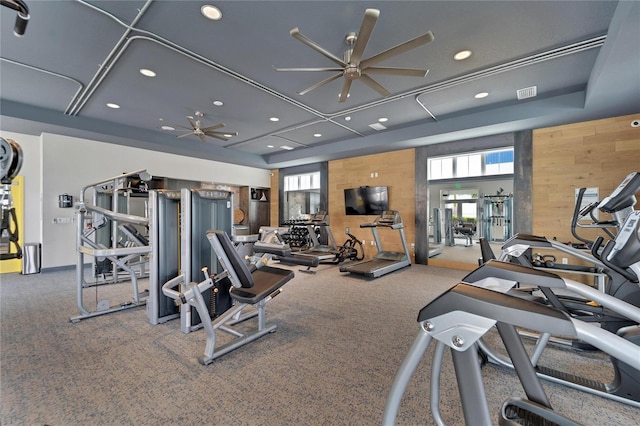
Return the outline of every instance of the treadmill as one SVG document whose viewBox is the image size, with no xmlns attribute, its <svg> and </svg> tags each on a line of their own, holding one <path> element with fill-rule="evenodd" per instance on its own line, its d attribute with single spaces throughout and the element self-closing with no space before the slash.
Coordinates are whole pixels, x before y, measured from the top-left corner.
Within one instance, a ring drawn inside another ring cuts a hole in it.
<svg viewBox="0 0 640 426">
<path fill-rule="evenodd" d="M 347 272 L 366 276 L 376 278 L 386 274 L 411 265 L 410 254 L 408 249 L 404 231 L 404 226 L 398 211 L 392 210 L 385 211 L 371 223 L 361 224 L 360 228 L 371 228 L 376 246 L 378 250 L 377 254 L 372 258 L 340 267 L 340 272 Z M 383 251 L 378 232 L 379 227 L 392 229 L 400 231 L 399 232 L 404 252 L 399 252 Z"/>
<path fill-rule="evenodd" d="M 338 252 L 334 237 L 329 226 L 327 211 L 319 211 L 312 215 L 309 221 L 305 222 L 312 245 L 309 249 L 303 250 L 296 252 L 292 252 L 290 257 L 286 259 L 295 263 L 299 263 L 295 260 L 301 260 L 305 265 L 309 260 L 314 261 L 315 259 L 319 263 L 331 261 L 332 263 L 336 260 Z M 316 227 L 321 227 L 321 233 L 326 234 L 328 244 L 321 244 L 315 230 Z"/>
</svg>

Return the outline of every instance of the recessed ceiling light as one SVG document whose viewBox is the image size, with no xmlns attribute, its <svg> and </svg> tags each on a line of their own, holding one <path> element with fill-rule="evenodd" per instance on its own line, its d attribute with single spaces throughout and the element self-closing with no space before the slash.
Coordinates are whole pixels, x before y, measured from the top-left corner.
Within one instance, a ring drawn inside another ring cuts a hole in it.
<svg viewBox="0 0 640 426">
<path fill-rule="evenodd" d="M 486 97 L 490 94 L 487 92 L 480 92 L 473 96 L 477 99 L 481 99 Z"/>
<path fill-rule="evenodd" d="M 219 8 L 216 7 L 211 5 L 203 5 L 201 8 L 201 13 L 207 18 L 213 20 L 220 20 L 222 17 L 222 13 Z"/>
<path fill-rule="evenodd" d="M 161 128 L 162 130 L 171 131 L 175 130 L 175 128 L 171 126 L 165 125 L 161 126 Z"/>
<path fill-rule="evenodd" d="M 156 75 L 157 74 L 153 71 L 149 69 L 143 69 L 145 68 L 141 69 L 140 68 L 140 73 L 145 76 L 150 77 L 155 77 Z"/>
<path fill-rule="evenodd" d="M 320 133 L 315 133 L 313 136 L 317 138 L 321 137 L 323 135 Z"/>
<path fill-rule="evenodd" d="M 293 150 L 294 148 L 290 146 L 286 145 L 283 145 L 279 147 L 285 150 Z"/>
<path fill-rule="evenodd" d="M 279 120 L 279 118 L 277 117 L 270 117 L 269 120 L 273 122 L 278 122 Z"/>
<path fill-rule="evenodd" d="M 225 104 L 223 102 L 219 100 L 215 100 L 214 102 L 213 100 L 213 105 L 217 106 L 221 106 Z"/>
<path fill-rule="evenodd" d="M 470 50 L 463 50 L 458 52 L 454 55 L 454 59 L 458 61 L 466 59 L 470 57 L 472 53 Z"/>
<path fill-rule="evenodd" d="M 350 96 L 350 93 L 347 93 L 347 98 L 351 97 Z M 341 95 L 341 93 L 338 93 L 338 97 L 342 96 Z"/>
<path fill-rule="evenodd" d="M 120 105 L 113 103 L 107 103 L 106 106 L 113 109 L 119 109 L 120 107 Z"/>
<path fill-rule="evenodd" d="M 387 128 L 383 125 L 379 123 L 374 123 L 372 124 L 368 124 L 370 125 L 368 126 L 377 131 L 384 130 Z"/>
<path fill-rule="evenodd" d="M 344 117 L 345 122 L 346 121 L 350 121 L 351 120 L 351 116 L 348 116 Z"/>
<path fill-rule="evenodd" d="M 274 146 L 272 145 L 267 145 L 267 148 L 274 148 Z"/>
<path fill-rule="evenodd" d="M 388 118 L 384 117 L 382 117 L 377 120 L 382 123 L 384 122 L 387 122 L 388 120 Z"/>
</svg>

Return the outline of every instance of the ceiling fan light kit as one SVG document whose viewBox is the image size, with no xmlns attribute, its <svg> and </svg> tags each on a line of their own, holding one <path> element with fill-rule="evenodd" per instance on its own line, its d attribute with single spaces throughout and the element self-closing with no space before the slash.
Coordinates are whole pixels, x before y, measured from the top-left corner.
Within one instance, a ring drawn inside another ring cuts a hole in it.
<svg viewBox="0 0 640 426">
<path fill-rule="evenodd" d="M 308 68 L 274 68 L 278 71 L 327 72 L 335 72 L 337 73 L 297 93 L 303 95 L 343 76 L 344 80 L 338 102 L 345 102 L 349 96 L 352 82 L 357 79 L 361 81 L 384 97 L 388 96 L 392 93 L 371 77 L 370 74 L 378 74 L 417 77 L 425 77 L 428 73 L 429 69 L 419 69 L 388 67 L 377 67 L 373 65 L 416 48 L 435 40 L 431 31 L 388 49 L 364 60 L 362 57 L 381 11 L 375 9 L 366 9 L 359 33 L 348 33 L 345 39 L 350 48 L 344 52 L 342 60 L 301 33 L 297 27 L 290 31 L 291 36 L 320 53 L 338 65 L 340 67 Z"/>
</svg>

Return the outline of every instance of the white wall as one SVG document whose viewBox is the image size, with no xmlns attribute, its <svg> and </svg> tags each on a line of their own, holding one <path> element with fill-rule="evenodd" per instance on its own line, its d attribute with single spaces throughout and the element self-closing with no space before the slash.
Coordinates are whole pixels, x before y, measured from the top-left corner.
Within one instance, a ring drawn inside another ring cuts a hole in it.
<svg viewBox="0 0 640 426">
<path fill-rule="evenodd" d="M 25 158 L 20 174 L 25 176 L 25 209 L 27 213 L 24 219 L 25 242 L 42 242 L 42 268 L 48 268 L 72 265 L 76 263 L 75 238 L 75 224 L 53 224 L 53 218 L 74 217 L 73 209 L 58 208 L 58 195 L 69 192 L 77 200 L 83 186 L 127 172 L 145 169 L 152 175 L 180 179 L 244 186 L 258 186 L 269 187 L 271 174 L 266 170 L 217 162 L 110 144 L 90 140 L 45 133 L 39 137 L 1 131 L 0 135 L 13 139 L 22 146 Z"/>
</svg>

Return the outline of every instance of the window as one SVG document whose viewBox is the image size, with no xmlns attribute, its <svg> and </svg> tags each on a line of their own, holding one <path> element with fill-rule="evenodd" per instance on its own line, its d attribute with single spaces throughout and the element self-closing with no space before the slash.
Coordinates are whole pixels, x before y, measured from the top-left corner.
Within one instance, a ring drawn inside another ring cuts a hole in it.
<svg viewBox="0 0 640 426">
<path fill-rule="evenodd" d="M 511 174 L 514 172 L 514 155 L 513 148 L 499 150 L 437 158 L 430 159 L 428 170 L 429 180 L 461 178 L 492 175 Z"/>
<path fill-rule="evenodd" d="M 284 191 L 301 191 L 313 189 L 320 189 L 320 172 L 314 172 L 316 173 L 311 173 L 296 175 L 290 175 L 284 177 Z"/>
<path fill-rule="evenodd" d="M 456 159 L 456 177 L 460 178 L 463 177 L 482 176 L 482 158 L 481 154 L 473 154 L 471 155 L 463 155 L 455 157 Z"/>
<path fill-rule="evenodd" d="M 506 150 L 491 152 L 486 154 L 485 161 L 485 175 L 506 174 L 513 173 L 513 163 L 514 159 L 513 150 Z"/>
</svg>

